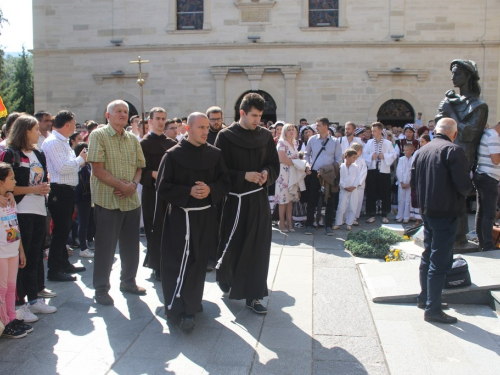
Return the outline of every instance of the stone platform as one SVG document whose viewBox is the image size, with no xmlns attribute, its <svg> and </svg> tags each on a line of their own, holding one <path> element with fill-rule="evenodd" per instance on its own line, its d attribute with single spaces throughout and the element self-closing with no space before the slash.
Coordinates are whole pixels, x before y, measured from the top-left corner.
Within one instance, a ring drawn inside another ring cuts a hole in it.
<svg viewBox="0 0 500 375">
<path fill-rule="evenodd" d="M 358 264 L 371 300 L 375 302 L 406 303 L 414 303 L 420 290 L 419 281 L 419 259 L 400 262 Z M 468 262 L 472 281 L 472 285 L 464 288 L 446 289 L 443 293 L 444 300 L 453 303 L 471 303 L 486 304 L 490 303 L 490 290 L 500 289 L 500 274 L 498 270 L 500 266 L 500 250 L 487 252 L 460 255 Z M 405 243 L 405 248 L 418 247 L 410 243 Z"/>
</svg>

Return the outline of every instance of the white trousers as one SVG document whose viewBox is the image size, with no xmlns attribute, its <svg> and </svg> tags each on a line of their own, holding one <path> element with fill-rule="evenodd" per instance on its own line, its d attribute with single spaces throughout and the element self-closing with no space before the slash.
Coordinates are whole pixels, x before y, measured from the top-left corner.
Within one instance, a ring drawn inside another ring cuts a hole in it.
<svg viewBox="0 0 500 375">
<path fill-rule="evenodd" d="M 360 216 L 364 198 L 365 185 L 362 186 L 358 186 L 355 192 L 357 194 L 358 200 L 357 211 L 356 209 L 355 219 L 358 219 Z"/>
<path fill-rule="evenodd" d="M 398 191 L 398 213 L 396 218 L 405 220 L 405 221 L 410 219 L 411 197 L 411 190 L 410 188 L 406 189 L 402 189 L 400 185 L 399 184 Z"/>
<path fill-rule="evenodd" d="M 342 221 L 345 213 L 346 219 L 346 224 L 351 225 L 353 224 L 358 206 L 358 198 L 357 189 L 351 192 L 341 189 L 339 195 L 339 203 L 336 215 L 335 225 L 342 225 Z"/>
</svg>

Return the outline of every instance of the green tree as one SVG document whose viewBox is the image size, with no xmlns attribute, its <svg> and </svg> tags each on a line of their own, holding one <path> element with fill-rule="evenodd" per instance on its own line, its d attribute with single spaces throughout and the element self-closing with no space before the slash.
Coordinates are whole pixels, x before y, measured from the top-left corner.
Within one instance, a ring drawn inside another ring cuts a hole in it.
<svg viewBox="0 0 500 375">
<path fill-rule="evenodd" d="M 17 59 L 15 63 L 15 69 L 13 87 L 13 99 L 16 103 L 15 108 L 11 109 L 21 112 L 24 112 L 34 114 L 34 94 L 33 79 L 32 56 L 27 54 L 23 45 L 21 54 Z"/>
</svg>

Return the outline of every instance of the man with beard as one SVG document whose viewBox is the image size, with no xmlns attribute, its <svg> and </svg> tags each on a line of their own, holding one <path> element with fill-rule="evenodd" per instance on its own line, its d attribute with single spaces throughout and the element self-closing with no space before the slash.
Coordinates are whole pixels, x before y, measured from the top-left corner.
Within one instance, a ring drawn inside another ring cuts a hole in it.
<svg viewBox="0 0 500 375">
<path fill-rule="evenodd" d="M 353 121 L 348 121 L 345 125 L 345 136 L 341 137 L 339 140 L 341 147 L 342 155 L 344 155 L 345 151 L 349 148 L 350 148 L 352 143 L 357 143 L 361 144 L 362 142 L 361 138 L 355 136 L 356 126 Z"/>
<path fill-rule="evenodd" d="M 208 254 L 207 243 L 212 243 L 217 234 L 217 210 L 215 205 L 223 199 L 230 190 L 230 179 L 220 151 L 206 142 L 209 129 L 209 121 L 205 114 L 196 111 L 189 116 L 186 127 L 188 137 L 180 140 L 178 144 L 167 151 L 161 162 L 158 177 L 158 195 L 170 206 L 165 217 L 165 225 L 163 231 L 161 251 L 161 274 L 167 320 L 177 323 L 183 331 L 190 332 L 194 327 L 194 316 L 201 308 Z"/>
<path fill-rule="evenodd" d="M 153 275 L 157 281 L 161 279 L 160 270 L 160 262 L 161 254 L 160 250 L 163 222 L 166 209 L 166 205 L 163 200 L 156 201 L 156 190 L 155 188 L 159 165 L 166 151 L 172 147 L 175 146 L 176 142 L 166 137 L 163 133 L 166 121 L 166 113 L 164 109 L 160 107 L 153 107 L 149 113 L 149 128 L 150 132 L 140 142 L 141 146 L 146 162 L 146 167 L 143 169 L 140 181 L 143 187 L 141 200 L 145 231 L 147 243 L 147 251 L 143 266 L 153 269 Z"/>
<path fill-rule="evenodd" d="M 268 295 L 267 280 L 271 243 L 271 214 L 265 187 L 274 183 L 279 174 L 280 166 L 277 150 L 271 133 L 259 125 L 265 104 L 263 97 L 256 93 L 250 93 L 244 96 L 240 106 L 240 121 L 220 131 L 216 140 L 215 146 L 220 149 L 229 171 L 232 185 L 230 193 L 224 205 L 220 233 L 221 240 L 218 248 L 217 280 L 222 291 L 229 294 L 229 299 L 245 299 L 247 307 L 260 314 L 264 314 L 268 311 L 259 301 Z"/>
<path fill-rule="evenodd" d="M 213 107 L 208 108 L 206 112 L 206 116 L 208 117 L 210 127 L 208 136 L 207 141 L 209 144 L 214 145 L 217 136 L 220 130 L 226 127 L 221 124 L 224 122 L 223 113 L 221 108 L 216 106 L 211 106 Z"/>
</svg>

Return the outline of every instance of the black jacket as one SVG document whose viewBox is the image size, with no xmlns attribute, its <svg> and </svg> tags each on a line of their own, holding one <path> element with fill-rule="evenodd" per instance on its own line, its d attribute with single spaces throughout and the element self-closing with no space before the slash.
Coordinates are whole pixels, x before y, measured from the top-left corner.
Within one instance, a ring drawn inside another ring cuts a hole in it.
<svg viewBox="0 0 500 375">
<path fill-rule="evenodd" d="M 22 151 L 16 150 L 12 148 L 7 148 L 0 156 L 0 161 L 8 163 L 12 165 L 16 181 L 16 185 L 19 186 L 26 187 L 30 186 L 30 172 L 29 159 Z M 48 175 L 47 170 L 46 159 L 43 151 L 35 149 L 33 151 L 42 165 L 44 172 L 44 176 L 42 182 L 48 182 Z M 14 197 L 17 204 L 23 199 L 25 195 L 17 195 Z M 18 152 L 20 157 L 16 162 L 15 152 Z"/>
<path fill-rule="evenodd" d="M 442 134 L 436 134 L 433 140 L 419 151 L 412 166 L 411 186 L 416 190 L 419 207 L 422 214 L 434 217 L 456 217 L 465 213 L 465 197 L 474 192 L 470 176 L 470 167 L 464 150 L 459 146 L 451 142 L 449 138 Z"/>
</svg>

